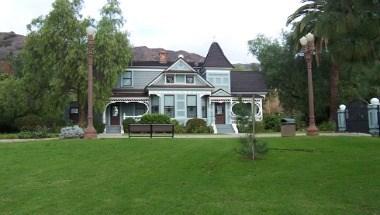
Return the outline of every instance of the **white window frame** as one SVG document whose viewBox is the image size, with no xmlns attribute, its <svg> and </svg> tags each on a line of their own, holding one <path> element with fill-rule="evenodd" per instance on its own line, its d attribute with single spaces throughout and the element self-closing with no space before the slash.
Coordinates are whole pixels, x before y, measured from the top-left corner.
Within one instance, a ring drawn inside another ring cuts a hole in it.
<svg viewBox="0 0 380 215">
<path fill-rule="evenodd" d="M 128 70 L 124 70 L 126 71 L 123 71 L 121 78 L 121 88 L 128 88 L 133 87 L 133 71 Z M 129 85 L 124 85 L 124 79 L 130 79 L 130 83 L 132 84 Z M 124 78 L 125 73 L 129 73 L 131 74 L 130 78 Z"/>
</svg>

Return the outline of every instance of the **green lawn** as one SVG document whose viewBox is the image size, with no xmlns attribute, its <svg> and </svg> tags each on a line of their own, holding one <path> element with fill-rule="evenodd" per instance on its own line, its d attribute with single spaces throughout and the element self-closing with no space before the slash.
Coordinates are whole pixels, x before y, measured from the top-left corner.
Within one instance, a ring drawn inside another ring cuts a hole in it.
<svg viewBox="0 0 380 215">
<path fill-rule="evenodd" d="M 320 137 L 316 138 L 299 137 L 266 139 L 270 148 L 274 148 L 262 159 L 254 162 L 243 158 L 234 151 L 239 144 L 238 139 L 122 139 L 87 141 L 83 140 L 48 141 L 21 143 L 0 144 L 0 214 L 173 214 L 298 214 L 302 215 L 313 214 L 376 215 L 380 214 L 380 139 L 367 137 Z"/>
</svg>

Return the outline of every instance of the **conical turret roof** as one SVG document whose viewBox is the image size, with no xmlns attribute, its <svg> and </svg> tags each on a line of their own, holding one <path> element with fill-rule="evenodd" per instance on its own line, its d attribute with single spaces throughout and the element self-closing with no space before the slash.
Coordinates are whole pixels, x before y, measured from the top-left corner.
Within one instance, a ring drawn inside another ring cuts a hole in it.
<svg viewBox="0 0 380 215">
<path fill-rule="evenodd" d="M 220 46 L 217 42 L 213 42 L 210 47 L 207 55 L 204 62 L 203 67 L 209 67 L 228 68 L 233 68 L 233 66 L 225 56 Z"/>
</svg>

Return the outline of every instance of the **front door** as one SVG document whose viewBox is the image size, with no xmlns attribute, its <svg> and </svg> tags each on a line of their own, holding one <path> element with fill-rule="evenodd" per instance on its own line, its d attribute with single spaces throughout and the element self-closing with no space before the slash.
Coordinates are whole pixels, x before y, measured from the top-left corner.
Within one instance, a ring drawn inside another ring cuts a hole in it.
<svg viewBox="0 0 380 215">
<path fill-rule="evenodd" d="M 215 103 L 215 123 L 218 124 L 225 124 L 225 103 Z"/>
<path fill-rule="evenodd" d="M 111 125 L 120 125 L 120 114 L 119 105 L 117 104 L 112 104 L 110 107 Z"/>
</svg>

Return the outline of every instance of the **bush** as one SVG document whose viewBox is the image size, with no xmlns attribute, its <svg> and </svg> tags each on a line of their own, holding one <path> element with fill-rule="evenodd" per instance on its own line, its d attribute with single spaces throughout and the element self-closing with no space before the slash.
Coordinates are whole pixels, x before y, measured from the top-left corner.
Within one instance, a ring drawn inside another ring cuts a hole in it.
<svg viewBox="0 0 380 215">
<path fill-rule="evenodd" d="M 320 123 L 318 127 L 320 131 L 332 131 L 332 132 L 336 130 L 336 124 L 333 122 L 328 121 L 326 122 L 322 122 L 321 125 Z"/>
<path fill-rule="evenodd" d="M 174 132 L 177 134 L 181 133 L 185 133 L 186 131 L 185 126 L 179 123 L 177 120 L 173 119 L 172 121 L 171 119 L 171 124 L 175 125 L 174 126 Z"/>
<path fill-rule="evenodd" d="M 139 123 L 144 124 L 170 124 L 170 117 L 166 116 L 168 115 L 158 114 L 144 114 L 139 122 Z"/>
<path fill-rule="evenodd" d="M 21 131 L 34 131 L 38 130 L 39 127 L 43 126 L 43 122 L 42 118 L 38 116 L 33 114 L 30 114 L 23 117 L 20 117 L 15 120 L 15 124 L 17 128 Z"/>
<path fill-rule="evenodd" d="M 282 118 L 280 114 L 271 114 L 269 115 L 264 115 L 264 127 L 266 130 L 270 130 L 279 132 L 280 130 L 281 122 L 281 118 Z"/>
<path fill-rule="evenodd" d="M 268 148 L 266 142 L 259 140 L 255 138 L 254 139 L 252 135 L 247 135 L 246 137 L 242 137 L 240 138 L 240 142 L 241 144 L 239 149 L 237 150 L 239 154 L 243 155 L 245 157 L 252 159 L 253 151 L 253 147 L 254 149 L 254 153 L 255 153 L 254 157 L 256 158 L 267 153 L 268 152 Z"/>
<path fill-rule="evenodd" d="M 18 138 L 23 139 L 31 139 L 48 138 L 56 136 L 52 134 L 49 134 L 46 128 L 37 128 L 36 130 L 32 131 L 28 130 L 30 131 L 25 130 L 18 133 Z"/>
<path fill-rule="evenodd" d="M 59 136 L 63 139 L 64 138 L 82 138 L 84 135 L 84 130 L 78 126 L 77 125 L 70 127 L 66 127 L 62 128 Z"/>
<path fill-rule="evenodd" d="M 18 138 L 18 134 L 14 133 L 0 133 L 0 139 L 16 139 Z"/>
<path fill-rule="evenodd" d="M 265 131 L 264 123 L 262 122 L 256 122 L 255 125 L 255 131 L 258 133 L 266 132 Z"/>
<path fill-rule="evenodd" d="M 105 126 L 102 122 L 98 121 L 94 121 L 94 127 L 98 134 L 99 133 L 103 133 L 105 128 Z"/>
<path fill-rule="evenodd" d="M 210 130 L 205 120 L 197 118 L 193 118 L 193 119 L 188 120 L 186 124 L 186 132 L 189 133 L 210 133 Z"/>
<path fill-rule="evenodd" d="M 133 118 L 125 118 L 127 119 L 123 120 L 123 128 L 125 133 L 128 133 L 128 125 L 131 124 L 135 124 L 136 122 L 137 121 Z"/>
</svg>

